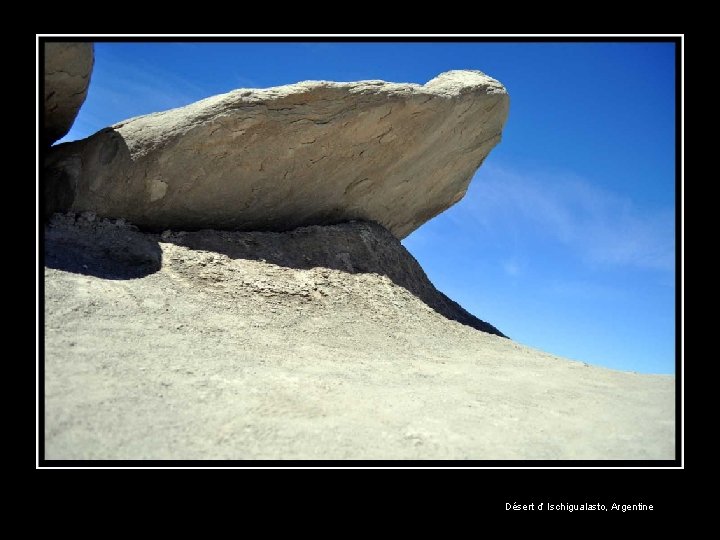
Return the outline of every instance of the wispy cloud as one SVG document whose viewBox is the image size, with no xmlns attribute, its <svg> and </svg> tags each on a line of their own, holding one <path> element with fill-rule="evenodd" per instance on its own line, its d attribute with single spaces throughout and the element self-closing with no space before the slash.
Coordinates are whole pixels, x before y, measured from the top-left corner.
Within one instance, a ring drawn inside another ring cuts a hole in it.
<svg viewBox="0 0 720 540">
<path fill-rule="evenodd" d="M 149 106 L 174 107 L 184 105 L 203 97 L 207 97 L 207 89 L 195 82 L 140 59 L 129 62 L 108 51 L 103 51 L 102 64 L 98 61 L 97 69 L 102 71 L 105 76 L 98 80 L 93 80 L 93 85 L 96 81 L 98 87 L 92 90 L 106 93 L 111 100 L 132 99 L 137 100 L 142 97 L 144 102 L 152 102 Z"/>
<path fill-rule="evenodd" d="M 469 215 L 492 234 L 516 237 L 532 237 L 558 242 L 575 251 L 578 256 L 589 263 L 671 271 L 674 267 L 674 218 L 673 209 L 652 210 L 640 207 L 628 198 L 606 190 L 574 176 L 524 174 L 488 164 L 483 170 L 481 176 L 474 181 L 462 205 L 462 216 L 456 213 L 454 219 L 465 219 Z M 509 275 L 517 275 L 512 264 L 504 268 Z"/>
<path fill-rule="evenodd" d="M 512 260 L 508 260 L 503 263 L 503 269 L 507 275 L 515 277 L 521 273 L 521 267 L 516 261 Z"/>
</svg>

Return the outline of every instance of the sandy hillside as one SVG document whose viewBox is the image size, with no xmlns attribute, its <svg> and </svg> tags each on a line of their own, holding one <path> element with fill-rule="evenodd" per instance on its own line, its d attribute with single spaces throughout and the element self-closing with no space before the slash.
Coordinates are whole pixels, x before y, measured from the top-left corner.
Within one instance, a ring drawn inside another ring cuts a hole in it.
<svg viewBox="0 0 720 540">
<path fill-rule="evenodd" d="M 383 245 L 388 255 L 370 262 L 338 238 L 355 227 L 308 230 L 293 250 L 279 233 L 202 233 L 144 234 L 122 224 L 59 217 L 46 231 L 45 305 L 45 442 L 47 459 L 674 459 L 674 377 L 615 372 L 556 357 L 470 327 L 476 324 L 454 308 L 450 300 L 428 289 L 399 243 L 362 229 L 369 239 Z M 336 237 L 330 246 L 324 236 L 329 229 Z M 399 263 L 410 270 L 393 271 Z"/>
</svg>

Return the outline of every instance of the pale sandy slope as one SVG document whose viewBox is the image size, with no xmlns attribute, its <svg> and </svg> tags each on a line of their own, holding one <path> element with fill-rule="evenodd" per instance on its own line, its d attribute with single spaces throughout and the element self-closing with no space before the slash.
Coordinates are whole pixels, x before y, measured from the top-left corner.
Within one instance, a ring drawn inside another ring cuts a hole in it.
<svg viewBox="0 0 720 540">
<path fill-rule="evenodd" d="M 137 279 L 109 279 L 101 270 L 92 275 L 52 268 L 45 269 L 45 457 L 53 459 L 672 459 L 674 455 L 674 377 L 615 372 L 552 356 L 444 318 L 385 276 L 323 268 L 297 269 L 250 259 L 233 259 L 219 252 L 195 250 L 161 239 L 162 268 Z"/>
</svg>

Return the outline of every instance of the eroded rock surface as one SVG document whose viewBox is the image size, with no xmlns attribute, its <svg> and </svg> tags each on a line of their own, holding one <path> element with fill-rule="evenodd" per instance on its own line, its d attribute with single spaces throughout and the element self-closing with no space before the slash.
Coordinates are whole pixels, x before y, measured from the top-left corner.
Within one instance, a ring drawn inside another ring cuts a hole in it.
<svg viewBox="0 0 720 540">
<path fill-rule="evenodd" d="M 50 145 L 68 133 L 80 109 L 86 98 L 94 61 L 93 43 L 58 43 L 50 42 L 45 44 L 44 75 L 44 137 L 46 145 Z"/>
<path fill-rule="evenodd" d="M 508 94 L 499 82 L 477 71 L 453 71 L 441 74 L 424 85 L 367 81 L 347 83 L 312 81 L 268 89 L 237 90 L 180 108 L 123 121 L 84 140 L 55 147 L 46 162 L 46 192 L 50 211 L 92 211 L 101 216 L 126 218 L 142 227 L 195 229 L 290 230 L 300 226 L 336 223 L 356 219 L 379 223 L 400 239 L 462 198 L 474 173 L 499 140 L 508 110 Z"/>
<path fill-rule="evenodd" d="M 475 317 L 434 287 L 419 264 L 397 239 L 379 225 L 367 222 L 355 222 L 329 226 L 309 226 L 282 233 L 270 232 L 243 232 L 204 230 L 192 232 L 167 230 L 160 234 L 147 234 L 121 219 L 117 220 L 99 219 L 87 213 L 79 217 L 72 214 L 54 216 L 45 232 L 45 263 L 47 267 L 114 280 L 143 277 L 158 271 L 164 263 L 178 276 L 192 276 L 206 287 L 214 287 L 223 282 L 231 288 L 253 288 L 250 282 L 236 283 L 234 272 L 250 261 L 258 261 L 287 269 L 321 272 L 334 271 L 346 274 L 372 274 L 385 277 L 417 298 L 442 316 L 482 331 L 504 337 L 494 326 Z M 333 299 L 325 279 L 318 282 L 299 280 L 288 286 L 284 281 L 260 280 L 268 295 L 287 296 L 323 303 Z M 199 255 L 180 264 L 172 259 L 163 262 L 160 244 L 165 244 L 165 253 L 174 253 L 173 245 Z"/>
</svg>

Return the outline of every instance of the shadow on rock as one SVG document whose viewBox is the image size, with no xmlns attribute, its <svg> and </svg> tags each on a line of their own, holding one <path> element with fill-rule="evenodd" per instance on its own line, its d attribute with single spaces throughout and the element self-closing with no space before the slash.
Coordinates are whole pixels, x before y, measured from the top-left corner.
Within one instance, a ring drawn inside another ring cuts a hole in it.
<svg viewBox="0 0 720 540">
<path fill-rule="evenodd" d="M 208 230 L 189 232 L 176 232 L 166 231 L 162 236 L 162 241 L 169 242 L 192 249 L 220 253 L 234 259 L 246 259 L 260 261 L 294 269 L 309 269 L 321 267 L 352 273 L 373 273 L 388 276 L 395 284 L 404 288 L 444 317 L 485 332 L 505 337 L 498 329 L 474 316 L 434 287 L 417 261 L 392 234 L 383 227 L 374 223 L 360 221 L 331 225 L 302 227 L 288 232 L 239 232 Z"/>
<path fill-rule="evenodd" d="M 120 280 L 141 278 L 159 270 L 162 264 L 162 252 L 158 243 L 152 236 L 144 234 L 122 220 L 95 220 L 92 215 L 85 215 L 76 219 L 74 215 L 56 215 L 45 229 L 45 237 L 44 250 L 46 267 L 113 280 Z"/>
<path fill-rule="evenodd" d="M 303 227 L 285 232 L 247 232 L 212 230 L 165 232 L 161 235 L 143 232 L 123 220 L 98 219 L 92 214 L 86 213 L 79 216 L 70 213 L 54 215 L 45 230 L 45 267 L 114 280 L 141 278 L 160 270 L 162 263 L 162 251 L 159 241 L 175 244 L 192 250 L 220 253 L 232 259 L 253 260 L 293 269 L 307 270 L 315 268 L 325 268 L 354 274 L 369 273 L 386 276 L 397 285 L 404 288 L 442 316 L 484 332 L 506 337 L 492 325 L 477 318 L 434 287 L 416 260 L 393 235 L 382 226 L 369 222 L 351 222 L 332 225 Z"/>
</svg>

